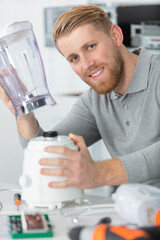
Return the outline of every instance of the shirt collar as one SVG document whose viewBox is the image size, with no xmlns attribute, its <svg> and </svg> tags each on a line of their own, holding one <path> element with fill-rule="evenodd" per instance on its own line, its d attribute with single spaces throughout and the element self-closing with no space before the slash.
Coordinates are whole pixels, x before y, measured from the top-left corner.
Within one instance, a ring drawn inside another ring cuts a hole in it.
<svg viewBox="0 0 160 240">
<path fill-rule="evenodd" d="M 122 95 L 119 94 L 114 92 L 115 91 L 111 91 L 110 93 L 110 97 L 112 100 L 120 98 Z"/>
<path fill-rule="evenodd" d="M 139 56 L 134 72 L 129 86 L 125 94 L 125 95 L 129 93 L 134 93 L 143 90 L 147 88 L 147 83 L 150 66 L 151 58 L 152 54 L 151 53 L 147 51 L 142 47 L 143 48 L 136 49 L 132 52 L 135 54 L 139 55 Z M 116 99 L 120 97 L 121 95 L 118 94 L 113 91 L 112 91 L 110 95 L 111 100 L 112 99 Z"/>
</svg>

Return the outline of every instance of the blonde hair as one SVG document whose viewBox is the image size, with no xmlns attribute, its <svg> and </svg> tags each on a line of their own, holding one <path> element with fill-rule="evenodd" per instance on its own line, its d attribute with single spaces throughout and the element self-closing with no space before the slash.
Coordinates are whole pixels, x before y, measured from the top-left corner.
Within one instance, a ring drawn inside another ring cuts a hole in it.
<svg viewBox="0 0 160 240">
<path fill-rule="evenodd" d="M 55 23 L 53 33 L 53 37 L 55 42 L 56 48 L 57 46 L 57 40 L 62 36 L 69 34 L 73 30 L 76 28 L 85 24 L 92 24 L 96 29 L 101 30 L 107 33 L 109 33 L 110 28 L 112 24 L 106 12 L 101 8 L 95 5 L 80 5 L 82 6 L 75 7 L 68 11 L 67 11 L 60 15 L 60 16 Z"/>
</svg>

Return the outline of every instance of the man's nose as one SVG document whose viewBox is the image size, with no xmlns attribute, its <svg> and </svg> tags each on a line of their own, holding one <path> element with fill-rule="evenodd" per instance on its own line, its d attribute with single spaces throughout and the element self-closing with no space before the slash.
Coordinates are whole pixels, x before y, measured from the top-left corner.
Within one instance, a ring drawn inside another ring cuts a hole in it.
<svg viewBox="0 0 160 240">
<path fill-rule="evenodd" d="M 82 58 L 81 59 L 81 65 L 83 70 L 91 70 L 94 65 L 94 60 L 89 58 L 85 56 Z"/>
</svg>

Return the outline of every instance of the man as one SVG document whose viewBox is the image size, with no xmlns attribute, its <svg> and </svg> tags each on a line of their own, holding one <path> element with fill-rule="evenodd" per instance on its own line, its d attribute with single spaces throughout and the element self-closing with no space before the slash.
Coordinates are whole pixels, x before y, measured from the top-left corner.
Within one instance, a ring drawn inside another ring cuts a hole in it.
<svg viewBox="0 0 160 240">
<path fill-rule="evenodd" d="M 160 176 L 160 113 L 160 96 L 159 92 L 160 78 L 160 57 L 157 55 L 153 56 L 144 49 L 140 49 L 133 53 L 129 52 L 123 44 L 123 35 L 119 26 L 112 24 L 107 15 L 101 8 L 93 5 L 83 5 L 62 14 L 57 20 L 54 27 L 54 38 L 56 46 L 60 52 L 69 62 L 75 73 L 79 75 L 91 88 L 82 95 L 66 118 L 54 129 L 60 134 L 69 134 L 70 138 L 78 145 L 79 150 L 78 152 L 62 147 L 51 146 L 44 149 L 48 152 L 58 153 L 64 155 L 64 158 L 50 159 L 40 159 L 39 164 L 44 166 L 41 170 L 41 174 L 48 175 L 65 176 L 66 180 L 62 182 L 50 182 L 49 186 L 55 188 L 61 188 L 73 186 L 88 189 L 110 185 L 119 185 L 123 183 L 151 182 L 158 185 Z M 43 132 L 33 114 L 30 114 L 17 121 L 18 130 L 24 146 L 31 137 L 42 135 Z M 102 138 L 113 159 L 96 162 L 94 162 L 89 153 L 87 147 L 94 143 Z M 13 112 L 13 107 L 3 91 L 0 96 Z M 46 167 L 53 165 L 64 168 L 51 169 Z"/>
</svg>

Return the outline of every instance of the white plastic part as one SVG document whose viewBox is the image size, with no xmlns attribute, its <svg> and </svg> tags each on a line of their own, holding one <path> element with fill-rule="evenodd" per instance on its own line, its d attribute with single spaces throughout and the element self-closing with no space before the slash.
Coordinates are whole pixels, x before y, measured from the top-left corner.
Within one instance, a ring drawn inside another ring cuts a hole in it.
<svg viewBox="0 0 160 240">
<path fill-rule="evenodd" d="M 6 37 L 7 35 L 16 33 L 18 32 L 32 29 L 32 24 L 28 21 L 23 21 L 21 22 L 17 22 L 11 23 L 1 28 L 0 29 L 0 38 Z"/>
<path fill-rule="evenodd" d="M 66 177 L 50 176 L 40 174 L 40 169 L 43 167 L 39 165 L 39 160 L 42 158 L 48 158 L 65 157 L 57 154 L 44 152 L 44 148 L 50 145 L 65 146 L 76 151 L 78 150 L 78 148 L 69 137 L 65 136 L 56 136 L 58 137 L 50 138 L 38 137 L 31 140 L 28 145 L 24 152 L 23 173 L 19 180 L 20 184 L 22 187 L 22 198 L 31 208 L 36 207 L 47 207 L 50 209 L 55 207 L 60 208 L 62 207 L 64 202 L 79 199 L 81 199 L 83 195 L 83 190 L 74 187 L 62 188 L 52 188 L 48 186 L 48 183 L 54 181 L 65 181 Z M 47 168 L 55 168 L 57 167 L 51 166 L 47 166 Z"/>
<path fill-rule="evenodd" d="M 124 184 L 119 187 L 118 188 L 114 194 L 112 194 L 112 197 L 115 202 L 115 208 L 121 217 L 127 221 L 127 222 L 132 224 L 136 224 L 139 226 L 149 226 L 154 224 L 154 221 L 155 215 L 157 211 L 160 207 L 160 189 L 159 189 L 155 187 L 143 184 Z"/>
<path fill-rule="evenodd" d="M 27 185 L 27 180 L 26 176 L 22 176 L 24 175 L 20 176 L 19 181 L 19 182 L 22 187 L 26 187 Z"/>
<path fill-rule="evenodd" d="M 20 175 L 19 182 L 22 187 L 27 187 L 31 186 L 31 184 L 32 182 L 30 177 L 28 176 L 22 175 L 21 177 Z"/>
</svg>

